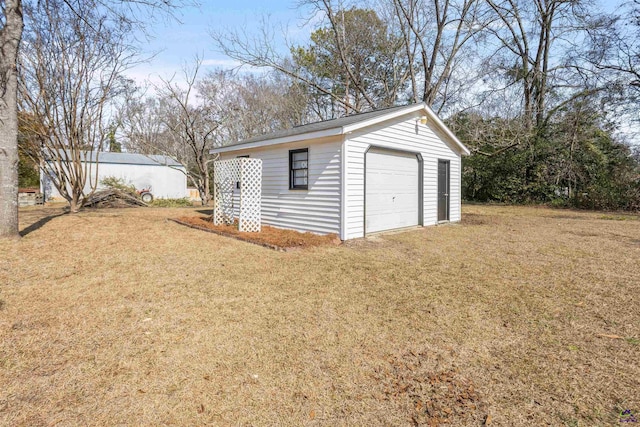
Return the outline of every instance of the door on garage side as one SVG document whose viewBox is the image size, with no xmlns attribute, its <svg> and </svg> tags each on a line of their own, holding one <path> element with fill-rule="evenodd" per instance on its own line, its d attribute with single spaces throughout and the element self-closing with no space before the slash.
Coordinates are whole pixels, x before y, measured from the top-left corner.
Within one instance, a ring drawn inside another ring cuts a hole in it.
<svg viewBox="0 0 640 427">
<path fill-rule="evenodd" d="M 450 162 L 446 160 L 438 160 L 438 167 L 438 221 L 448 221 L 450 212 Z"/>
<path fill-rule="evenodd" d="M 366 154 L 365 171 L 365 232 L 368 233 L 420 225 L 420 191 L 420 164 L 416 154 L 375 148 L 371 148 Z"/>
</svg>

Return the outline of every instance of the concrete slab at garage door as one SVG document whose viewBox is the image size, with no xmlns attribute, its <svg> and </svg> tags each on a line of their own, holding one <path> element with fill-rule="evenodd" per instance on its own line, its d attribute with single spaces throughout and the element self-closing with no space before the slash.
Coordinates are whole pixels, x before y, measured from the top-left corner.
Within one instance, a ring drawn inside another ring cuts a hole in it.
<svg viewBox="0 0 640 427">
<path fill-rule="evenodd" d="M 366 155 L 366 198 L 365 225 L 366 233 L 369 233 L 419 225 L 419 161 L 415 154 L 376 148 L 371 148 Z"/>
</svg>

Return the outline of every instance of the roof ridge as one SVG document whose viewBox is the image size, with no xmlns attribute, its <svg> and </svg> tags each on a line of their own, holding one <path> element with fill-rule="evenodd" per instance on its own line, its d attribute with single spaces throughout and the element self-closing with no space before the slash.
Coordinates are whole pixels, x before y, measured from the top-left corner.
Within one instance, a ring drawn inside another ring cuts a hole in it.
<svg viewBox="0 0 640 427">
<path fill-rule="evenodd" d="M 92 163 L 101 163 L 153 165 L 176 167 L 183 167 L 183 165 L 171 156 L 164 154 L 149 154 L 125 152 L 118 152 L 91 150 L 80 150 L 81 161 Z M 63 149 L 55 149 L 60 157 L 62 152 L 71 153 L 72 150 L 67 148 Z M 45 161 L 52 161 L 52 153 L 45 153 Z M 147 162 L 142 161 L 146 158 Z M 69 154 L 64 155 L 69 157 Z"/>
<path fill-rule="evenodd" d="M 339 117 L 331 118 L 332 119 L 321 120 L 304 124 L 293 126 L 292 129 L 298 128 L 310 125 L 321 123 L 326 123 L 352 117 L 360 116 L 368 114 L 377 113 L 383 112 L 389 110 L 393 110 L 416 105 L 418 103 L 410 103 L 412 104 L 399 105 L 377 109 L 369 110 L 371 111 L 358 112 Z"/>
<path fill-rule="evenodd" d="M 368 117 L 374 117 L 383 116 L 394 111 L 415 107 L 419 105 L 424 106 L 424 103 L 414 103 L 405 105 L 390 107 L 354 114 L 332 119 L 319 121 L 293 127 L 259 135 L 225 145 L 227 147 L 262 141 L 284 137 L 293 136 L 313 132 L 340 128 L 364 120 Z"/>
</svg>

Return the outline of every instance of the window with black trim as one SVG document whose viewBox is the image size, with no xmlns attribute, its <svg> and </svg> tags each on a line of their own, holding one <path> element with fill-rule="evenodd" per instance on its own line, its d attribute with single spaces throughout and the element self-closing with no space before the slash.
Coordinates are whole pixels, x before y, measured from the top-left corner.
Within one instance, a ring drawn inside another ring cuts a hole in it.
<svg viewBox="0 0 640 427">
<path fill-rule="evenodd" d="M 240 189 L 241 188 L 241 184 L 240 181 L 237 181 L 236 184 L 236 189 Z M 235 157 L 237 158 L 248 158 L 251 156 L 249 155 L 241 155 L 239 156 Z"/>
<path fill-rule="evenodd" d="M 308 189 L 308 148 L 303 149 L 289 150 L 289 157 L 290 183 L 289 189 Z"/>
</svg>

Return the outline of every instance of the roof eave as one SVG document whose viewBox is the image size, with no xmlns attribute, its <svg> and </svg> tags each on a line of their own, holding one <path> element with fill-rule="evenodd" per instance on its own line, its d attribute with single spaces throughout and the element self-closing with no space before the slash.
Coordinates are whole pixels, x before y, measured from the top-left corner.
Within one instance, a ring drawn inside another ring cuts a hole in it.
<svg viewBox="0 0 640 427">
<path fill-rule="evenodd" d="M 212 149 L 208 152 L 211 154 L 223 153 L 247 149 L 258 148 L 292 142 L 342 135 L 344 131 L 342 127 L 337 127 L 320 131 L 299 134 L 283 137 L 255 141 L 247 143 L 240 143 Z"/>
</svg>

